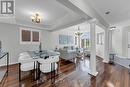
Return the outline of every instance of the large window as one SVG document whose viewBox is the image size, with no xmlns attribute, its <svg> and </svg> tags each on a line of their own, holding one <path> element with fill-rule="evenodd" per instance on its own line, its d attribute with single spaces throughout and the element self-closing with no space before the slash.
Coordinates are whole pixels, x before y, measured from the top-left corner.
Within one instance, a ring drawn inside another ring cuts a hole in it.
<svg viewBox="0 0 130 87">
<path fill-rule="evenodd" d="M 26 44 L 36 43 L 40 42 L 40 30 L 31 29 L 27 28 L 20 28 L 20 42 L 21 44 L 25 44 L 28 43 Z"/>
<path fill-rule="evenodd" d="M 91 44 L 90 41 L 90 32 L 84 32 L 81 37 L 81 47 L 84 48 L 89 48 Z"/>
<path fill-rule="evenodd" d="M 84 48 L 89 48 L 90 46 L 90 39 L 81 39 L 81 47 Z"/>
</svg>

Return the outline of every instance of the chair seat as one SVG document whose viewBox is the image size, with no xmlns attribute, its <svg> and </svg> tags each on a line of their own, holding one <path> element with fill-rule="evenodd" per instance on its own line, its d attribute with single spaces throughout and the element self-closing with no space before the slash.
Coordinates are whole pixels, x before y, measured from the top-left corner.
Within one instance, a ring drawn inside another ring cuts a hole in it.
<svg viewBox="0 0 130 87">
<path fill-rule="evenodd" d="M 29 63 L 25 63 L 21 64 L 21 71 L 29 71 L 34 69 L 34 62 L 27 62 Z"/>
<path fill-rule="evenodd" d="M 41 72 L 46 73 L 48 73 L 57 69 L 58 68 L 58 64 L 56 63 L 52 64 L 52 68 L 55 67 L 55 69 L 51 70 L 51 63 L 46 64 L 48 63 L 40 65 L 40 68 Z M 54 65 L 55 65 L 55 66 L 54 67 Z"/>
</svg>

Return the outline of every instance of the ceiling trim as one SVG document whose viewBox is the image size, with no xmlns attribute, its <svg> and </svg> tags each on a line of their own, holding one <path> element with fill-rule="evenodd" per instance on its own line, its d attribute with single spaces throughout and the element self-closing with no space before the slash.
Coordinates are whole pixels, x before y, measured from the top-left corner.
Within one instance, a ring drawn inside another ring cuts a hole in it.
<svg viewBox="0 0 130 87">
<path fill-rule="evenodd" d="M 59 27 L 54 28 L 54 29 L 48 31 L 52 31 L 50 32 L 61 30 L 75 25 L 80 24 L 85 22 L 87 20 L 84 18 L 82 18 L 76 21 L 74 21 L 70 23 L 68 23 Z"/>
</svg>

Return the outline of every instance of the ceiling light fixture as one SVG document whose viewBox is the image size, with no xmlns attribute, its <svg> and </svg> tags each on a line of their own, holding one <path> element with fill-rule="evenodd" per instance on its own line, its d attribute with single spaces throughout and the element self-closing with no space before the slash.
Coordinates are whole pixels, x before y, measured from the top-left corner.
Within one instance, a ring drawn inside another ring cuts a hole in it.
<svg viewBox="0 0 130 87">
<path fill-rule="evenodd" d="M 39 14 L 37 13 L 31 16 L 32 22 L 36 23 L 40 23 L 41 22 L 41 18 Z"/>
<path fill-rule="evenodd" d="M 112 28 L 111 26 L 109 30 L 115 30 L 116 28 L 116 26 L 112 26 Z"/>
<path fill-rule="evenodd" d="M 108 15 L 109 13 L 110 15 L 110 11 L 108 11 L 104 13 Z"/>
<path fill-rule="evenodd" d="M 81 46 L 80 41 L 81 37 L 80 37 L 83 33 L 80 32 L 80 27 L 78 25 L 78 30 L 75 34 L 78 38 L 78 43 L 79 49 Z"/>
<path fill-rule="evenodd" d="M 83 33 L 80 32 L 80 27 L 78 25 L 78 31 L 74 34 L 77 36 L 81 36 Z"/>
</svg>

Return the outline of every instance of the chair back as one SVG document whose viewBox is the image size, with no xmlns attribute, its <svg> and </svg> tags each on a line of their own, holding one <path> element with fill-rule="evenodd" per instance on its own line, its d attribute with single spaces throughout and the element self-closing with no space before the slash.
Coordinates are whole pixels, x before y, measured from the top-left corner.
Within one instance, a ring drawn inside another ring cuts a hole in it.
<svg viewBox="0 0 130 87">
<path fill-rule="evenodd" d="M 20 56 L 29 56 L 28 52 L 23 52 L 18 55 Z"/>
<path fill-rule="evenodd" d="M 49 56 L 49 58 L 45 59 L 38 59 L 38 62 L 42 64 L 54 63 L 59 62 L 59 56 Z"/>
<path fill-rule="evenodd" d="M 36 61 L 28 55 L 21 55 L 23 56 L 19 56 L 18 62 L 20 63 L 24 63 L 33 62 Z"/>
</svg>

